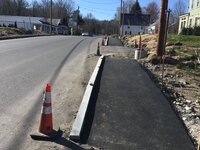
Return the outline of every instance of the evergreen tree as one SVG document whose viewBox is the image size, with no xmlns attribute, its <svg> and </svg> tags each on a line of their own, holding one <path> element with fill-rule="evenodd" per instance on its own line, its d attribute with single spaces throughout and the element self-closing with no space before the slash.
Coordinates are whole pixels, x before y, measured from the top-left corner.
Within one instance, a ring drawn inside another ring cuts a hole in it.
<svg viewBox="0 0 200 150">
<path fill-rule="evenodd" d="M 133 5 L 131 9 L 130 13 L 135 14 L 142 14 L 142 10 L 138 1 L 139 0 L 136 0 L 136 1 Z"/>
</svg>

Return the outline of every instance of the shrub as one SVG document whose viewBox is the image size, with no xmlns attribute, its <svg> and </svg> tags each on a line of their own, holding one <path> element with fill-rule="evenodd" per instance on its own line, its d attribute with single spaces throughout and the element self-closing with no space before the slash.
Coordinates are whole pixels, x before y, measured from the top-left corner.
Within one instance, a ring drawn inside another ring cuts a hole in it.
<svg viewBox="0 0 200 150">
<path fill-rule="evenodd" d="M 183 28 L 181 34 L 182 35 L 193 35 L 193 29 L 191 28 Z"/>
<path fill-rule="evenodd" d="M 200 36 L 200 26 L 195 26 L 197 27 L 194 27 L 193 31 L 193 35 Z"/>
<path fill-rule="evenodd" d="M 28 30 L 24 33 L 29 34 L 33 34 L 33 31 L 32 30 Z"/>
<path fill-rule="evenodd" d="M 197 26 L 193 28 L 183 28 L 181 32 L 181 35 L 193 35 L 200 36 L 200 26 Z"/>
</svg>

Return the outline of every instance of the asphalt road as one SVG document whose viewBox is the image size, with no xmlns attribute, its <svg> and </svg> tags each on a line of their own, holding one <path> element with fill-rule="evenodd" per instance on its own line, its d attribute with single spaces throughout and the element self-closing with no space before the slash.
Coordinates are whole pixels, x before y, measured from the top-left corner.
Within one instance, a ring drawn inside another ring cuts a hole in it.
<svg viewBox="0 0 200 150">
<path fill-rule="evenodd" d="M 100 87 L 97 99 L 97 101 L 92 103 L 96 103 L 96 107 L 93 106 L 92 112 L 88 113 L 89 118 L 94 115 L 94 117 L 88 141 L 87 143 L 92 146 L 102 149 L 109 150 L 195 150 L 194 146 L 189 137 L 183 125 L 172 109 L 169 103 L 158 88 L 155 85 L 148 76 L 146 72 L 142 69 L 136 61 L 126 59 L 114 58 L 106 58 L 100 83 Z"/>
<path fill-rule="evenodd" d="M 22 142 L 23 138 L 31 129 L 33 125 L 32 124 L 38 116 L 34 115 L 37 114 L 41 108 L 41 104 L 42 102 L 40 98 L 45 85 L 47 82 L 51 82 L 53 84 L 57 77 L 64 64 L 77 55 L 82 52 L 83 49 L 89 51 L 84 54 L 85 57 L 89 52 L 92 41 L 96 38 L 84 37 L 58 36 L 47 37 L 40 37 L 20 39 L 0 41 L 0 80 L 1 78 L 0 91 L 0 149 L 11 149 L 18 145 Z M 80 65 L 78 61 L 76 65 Z"/>
</svg>

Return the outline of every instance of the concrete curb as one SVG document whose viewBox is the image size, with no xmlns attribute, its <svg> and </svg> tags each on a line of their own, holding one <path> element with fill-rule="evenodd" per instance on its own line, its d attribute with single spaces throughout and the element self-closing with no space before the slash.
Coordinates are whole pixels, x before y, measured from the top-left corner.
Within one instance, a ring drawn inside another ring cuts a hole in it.
<svg viewBox="0 0 200 150">
<path fill-rule="evenodd" d="M 102 66 L 102 63 L 105 57 L 103 56 L 101 56 L 98 61 L 96 66 L 90 79 L 86 88 L 81 104 L 75 120 L 70 133 L 70 137 L 69 138 L 74 141 L 80 141 L 81 132 L 83 128 L 86 114 L 89 103 L 93 89 L 94 85 L 95 85 L 96 79 L 100 70 Z"/>
</svg>

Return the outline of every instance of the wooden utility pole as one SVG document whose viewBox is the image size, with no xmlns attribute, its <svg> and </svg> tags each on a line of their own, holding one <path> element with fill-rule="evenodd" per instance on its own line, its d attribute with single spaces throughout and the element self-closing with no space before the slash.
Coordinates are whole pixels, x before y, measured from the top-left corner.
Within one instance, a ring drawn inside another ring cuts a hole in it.
<svg viewBox="0 0 200 150">
<path fill-rule="evenodd" d="M 50 6 L 51 4 L 50 9 L 50 34 L 52 34 L 52 0 L 51 1 L 51 2 Z"/>
<path fill-rule="evenodd" d="M 168 0 L 161 0 L 161 10 L 160 15 L 159 30 L 158 44 L 157 47 L 157 56 L 163 57 L 161 56 L 163 56 L 164 48 L 165 39 L 166 29 L 166 14 L 167 16 L 166 12 L 168 8 Z"/>
<path fill-rule="evenodd" d="M 123 3 L 122 10 L 122 37 L 124 34 L 124 0 L 123 2 L 122 5 Z"/>
<path fill-rule="evenodd" d="M 120 15 L 119 18 L 120 16 L 119 20 L 120 18 L 119 25 L 119 34 L 121 37 L 121 31 L 122 19 L 122 0 L 121 1 L 120 11 Z"/>
<path fill-rule="evenodd" d="M 76 17 L 77 20 L 76 33 L 78 36 L 79 23 L 79 7 L 78 5 L 77 15 L 76 13 L 77 17 L 76 15 L 77 19 Z"/>
</svg>

